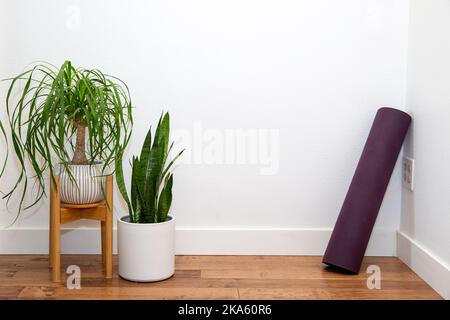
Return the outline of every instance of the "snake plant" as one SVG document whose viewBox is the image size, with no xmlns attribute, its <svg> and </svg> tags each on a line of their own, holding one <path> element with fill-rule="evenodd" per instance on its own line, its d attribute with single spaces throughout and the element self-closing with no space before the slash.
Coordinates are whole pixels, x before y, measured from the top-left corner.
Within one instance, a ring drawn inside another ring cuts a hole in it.
<svg viewBox="0 0 450 320">
<path fill-rule="evenodd" d="M 103 161 L 104 168 L 114 163 L 117 155 L 122 154 L 130 139 L 132 123 L 132 106 L 129 91 L 124 82 L 115 77 L 107 75 L 96 69 L 75 68 L 70 61 L 65 61 L 60 68 L 47 63 L 40 63 L 15 77 L 6 80 L 10 82 L 6 97 L 7 122 L 0 122 L 0 134 L 5 140 L 7 145 L 12 144 L 14 154 L 18 160 L 20 172 L 12 189 L 2 194 L 9 201 L 13 193 L 19 189 L 21 193 L 16 220 L 22 210 L 34 206 L 45 194 L 45 174 L 48 170 L 52 178 L 59 163 L 70 174 L 69 164 L 91 164 L 95 161 Z M 24 202 L 25 194 L 30 187 L 28 183 L 29 172 L 33 174 L 39 188 L 32 190 L 35 197 L 34 202 L 26 206 Z M 0 172 L 0 178 L 3 176 L 8 158 L 8 150 Z M 9 138 L 6 130 L 9 126 L 10 132 Z M 30 162 L 31 168 L 26 164 Z"/>
<path fill-rule="evenodd" d="M 175 161 L 180 157 L 184 150 L 180 151 L 170 162 L 168 157 L 173 145 L 173 142 L 169 145 L 170 122 L 169 113 L 166 113 L 160 117 L 153 139 L 151 128 L 147 132 L 139 157 L 133 156 L 131 163 L 132 167 L 131 184 L 131 192 L 129 197 L 124 181 L 122 166 L 122 158 L 120 155 L 116 160 L 116 181 L 119 189 L 128 207 L 129 215 L 129 221 L 133 223 L 154 223 L 166 221 L 172 200 L 172 196 L 173 174 L 169 171 Z"/>
</svg>

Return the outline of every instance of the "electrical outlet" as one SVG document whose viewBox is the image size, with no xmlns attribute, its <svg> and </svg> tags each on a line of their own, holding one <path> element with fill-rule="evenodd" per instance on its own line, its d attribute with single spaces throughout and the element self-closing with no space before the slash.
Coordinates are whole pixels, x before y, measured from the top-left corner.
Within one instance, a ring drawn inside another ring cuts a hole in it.
<svg viewBox="0 0 450 320">
<path fill-rule="evenodd" d="M 414 189 L 414 158 L 405 157 L 403 158 L 402 171 L 402 176 L 403 184 L 408 190 L 413 191 Z"/>
</svg>

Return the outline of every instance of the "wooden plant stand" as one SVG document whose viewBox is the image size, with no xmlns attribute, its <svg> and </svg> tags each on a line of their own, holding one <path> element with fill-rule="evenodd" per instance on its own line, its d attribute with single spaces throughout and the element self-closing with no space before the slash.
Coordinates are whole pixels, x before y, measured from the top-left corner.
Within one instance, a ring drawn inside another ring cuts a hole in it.
<svg viewBox="0 0 450 320">
<path fill-rule="evenodd" d="M 50 177 L 50 206 L 49 265 L 52 270 L 52 282 L 59 282 L 61 278 L 60 252 L 60 225 L 80 219 L 86 219 L 97 220 L 101 222 L 101 238 L 102 260 L 104 267 L 104 273 L 106 278 L 112 278 L 112 239 L 113 197 L 113 175 L 107 175 L 105 181 L 105 200 L 97 203 L 76 205 L 71 204 L 61 203 L 60 198 L 60 183 L 59 176 L 55 176 L 56 186 Z"/>
</svg>

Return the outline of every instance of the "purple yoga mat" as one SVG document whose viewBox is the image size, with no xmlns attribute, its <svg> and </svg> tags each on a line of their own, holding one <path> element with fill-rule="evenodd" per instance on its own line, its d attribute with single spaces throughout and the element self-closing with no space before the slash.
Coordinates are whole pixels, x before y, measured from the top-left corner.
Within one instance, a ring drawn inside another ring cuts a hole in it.
<svg viewBox="0 0 450 320">
<path fill-rule="evenodd" d="M 323 258 L 324 263 L 355 273 L 359 272 L 364 255 L 387 187 L 399 153 L 411 121 L 411 117 L 407 113 L 391 108 L 380 108 L 377 113 L 348 191 L 333 231 Z"/>
</svg>

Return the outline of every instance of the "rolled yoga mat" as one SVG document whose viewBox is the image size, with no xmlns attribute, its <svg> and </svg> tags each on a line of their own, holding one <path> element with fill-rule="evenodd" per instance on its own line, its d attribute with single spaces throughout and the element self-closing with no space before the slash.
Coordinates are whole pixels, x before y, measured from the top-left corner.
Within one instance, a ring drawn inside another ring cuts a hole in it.
<svg viewBox="0 0 450 320">
<path fill-rule="evenodd" d="M 323 262 L 330 265 L 355 273 L 359 272 L 361 265 L 381 204 L 405 137 L 412 119 L 407 113 L 391 108 L 380 108 L 377 113 L 348 191 L 324 255 Z"/>
</svg>

